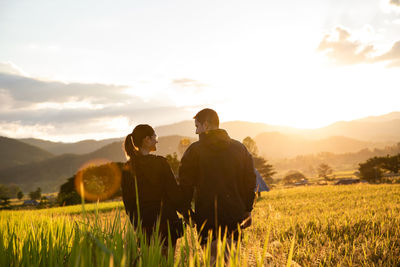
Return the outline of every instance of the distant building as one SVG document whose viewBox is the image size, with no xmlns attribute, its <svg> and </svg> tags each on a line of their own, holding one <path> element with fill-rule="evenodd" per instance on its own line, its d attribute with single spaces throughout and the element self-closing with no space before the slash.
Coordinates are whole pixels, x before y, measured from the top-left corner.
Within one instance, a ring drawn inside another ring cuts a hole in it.
<svg viewBox="0 0 400 267">
<path fill-rule="evenodd" d="M 367 182 L 359 179 L 345 178 L 347 179 L 341 179 L 336 182 L 335 185 L 346 185 L 360 183 L 365 183 Z"/>
<path fill-rule="evenodd" d="M 301 180 L 293 184 L 296 186 L 308 185 L 309 183 L 307 179 L 301 179 Z"/>
<path fill-rule="evenodd" d="M 23 205 L 30 206 L 37 206 L 39 203 L 35 200 L 27 200 L 25 201 L 24 201 Z"/>
</svg>

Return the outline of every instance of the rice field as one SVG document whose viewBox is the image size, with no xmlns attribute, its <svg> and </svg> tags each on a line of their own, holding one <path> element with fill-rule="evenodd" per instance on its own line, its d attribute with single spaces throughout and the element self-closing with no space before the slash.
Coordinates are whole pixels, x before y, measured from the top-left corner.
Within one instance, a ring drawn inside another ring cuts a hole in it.
<svg viewBox="0 0 400 267">
<path fill-rule="evenodd" d="M 242 231 L 242 239 L 238 246 L 232 247 L 229 262 L 231 266 L 371 266 L 400 266 L 400 185 L 350 185 L 348 186 L 315 186 L 274 190 L 263 194 L 257 201 L 254 209 L 252 226 Z M 109 203 L 90 204 L 39 210 L 0 211 L 0 266 L 210 266 L 210 246 L 203 248 L 198 244 L 196 231 L 188 226 L 184 236 L 178 242 L 175 252 L 170 247 L 167 258 L 162 253 L 161 241 L 155 236 L 148 242 L 139 229 L 133 229 L 126 216 L 121 202 L 107 202 Z M 223 236 L 218 244 L 217 266 L 224 266 L 224 249 L 229 246 Z"/>
<path fill-rule="evenodd" d="M 333 175 L 336 179 L 349 178 L 359 178 L 354 174 L 359 170 L 350 170 L 346 171 L 337 171 L 333 172 L 332 177 Z"/>
</svg>

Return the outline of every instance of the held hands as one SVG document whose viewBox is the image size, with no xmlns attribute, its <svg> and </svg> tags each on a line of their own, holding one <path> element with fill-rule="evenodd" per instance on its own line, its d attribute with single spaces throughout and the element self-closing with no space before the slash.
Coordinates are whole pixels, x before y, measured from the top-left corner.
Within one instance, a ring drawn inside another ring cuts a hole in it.
<svg viewBox="0 0 400 267">
<path fill-rule="evenodd" d="M 246 212 L 245 217 L 245 219 L 241 222 L 240 226 L 243 230 L 244 229 L 248 227 L 251 226 L 252 222 L 252 219 L 251 212 Z"/>
</svg>

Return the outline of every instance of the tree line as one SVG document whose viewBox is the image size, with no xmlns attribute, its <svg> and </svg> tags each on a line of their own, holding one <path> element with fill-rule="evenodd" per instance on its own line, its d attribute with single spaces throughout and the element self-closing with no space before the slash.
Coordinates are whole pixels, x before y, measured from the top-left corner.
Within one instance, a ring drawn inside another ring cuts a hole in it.
<svg viewBox="0 0 400 267">
<path fill-rule="evenodd" d="M 337 154 L 329 152 L 321 152 L 316 154 L 304 155 L 299 155 L 293 158 L 277 159 L 271 161 L 277 171 L 282 172 L 286 170 L 298 170 L 308 176 L 318 175 L 318 169 L 314 167 L 323 164 L 327 164 L 336 170 L 346 170 L 357 169 L 360 163 L 374 157 L 384 157 L 388 155 L 395 155 L 400 153 L 400 142 L 395 145 L 390 146 L 380 149 L 364 149 L 354 153 L 349 153 Z"/>
<path fill-rule="evenodd" d="M 24 197 L 24 194 L 21 189 L 16 185 L 12 185 L 14 184 L 8 185 L 0 184 L 0 196 L 1 204 L 3 207 L 7 207 L 10 203 L 10 199 L 16 198 L 20 200 Z M 35 191 L 29 192 L 28 197 L 32 200 L 39 200 L 44 201 L 48 199 L 46 198 L 45 200 L 42 196 L 42 192 L 40 187 L 38 187 Z"/>
</svg>

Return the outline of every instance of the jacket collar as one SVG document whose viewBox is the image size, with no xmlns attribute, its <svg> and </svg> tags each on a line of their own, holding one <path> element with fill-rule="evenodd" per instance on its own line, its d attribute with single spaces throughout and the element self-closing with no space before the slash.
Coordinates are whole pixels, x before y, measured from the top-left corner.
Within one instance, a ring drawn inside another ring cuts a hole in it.
<svg viewBox="0 0 400 267">
<path fill-rule="evenodd" d="M 228 146 L 231 140 L 231 139 L 228 134 L 224 129 L 214 129 L 216 130 L 211 130 L 206 132 L 199 135 L 199 141 L 204 144 L 213 148 L 223 148 Z"/>
</svg>

